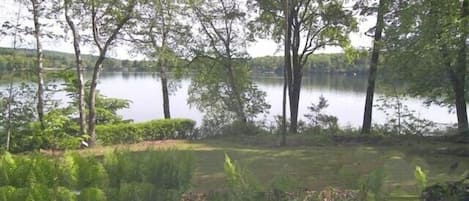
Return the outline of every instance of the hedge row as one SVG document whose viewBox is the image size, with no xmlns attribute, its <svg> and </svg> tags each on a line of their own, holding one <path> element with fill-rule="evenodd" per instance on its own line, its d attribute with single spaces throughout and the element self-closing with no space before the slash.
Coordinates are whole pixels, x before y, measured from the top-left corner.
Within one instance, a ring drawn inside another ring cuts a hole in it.
<svg viewBox="0 0 469 201">
<path fill-rule="evenodd" d="M 97 138 L 100 143 L 104 145 L 117 144 L 128 144 L 135 143 L 143 141 L 160 140 L 167 139 L 183 139 L 187 138 L 191 136 L 195 125 L 195 121 L 188 119 L 161 119 L 147 122 L 139 123 L 126 123 L 110 125 L 101 125 L 96 127 Z"/>
</svg>

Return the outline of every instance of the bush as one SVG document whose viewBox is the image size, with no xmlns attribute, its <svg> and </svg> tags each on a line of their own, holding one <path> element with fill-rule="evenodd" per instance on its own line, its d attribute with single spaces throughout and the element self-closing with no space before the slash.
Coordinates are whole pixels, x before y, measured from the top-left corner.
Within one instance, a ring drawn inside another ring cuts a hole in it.
<svg viewBox="0 0 469 201">
<path fill-rule="evenodd" d="M 172 139 L 182 139 L 190 137 L 191 134 L 195 125 L 195 121 L 188 119 L 163 119 L 159 120 L 155 120 L 147 122 L 139 123 L 126 123 L 110 125 L 101 125 L 97 126 L 96 130 L 97 136 L 99 142 L 105 145 L 116 144 L 128 144 L 135 143 L 143 141 L 155 140 Z"/>
</svg>

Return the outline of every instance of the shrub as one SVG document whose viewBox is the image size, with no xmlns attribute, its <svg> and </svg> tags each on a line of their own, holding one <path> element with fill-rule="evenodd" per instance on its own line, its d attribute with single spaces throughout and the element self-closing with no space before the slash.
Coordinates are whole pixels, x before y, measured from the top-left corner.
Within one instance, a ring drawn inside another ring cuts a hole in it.
<svg viewBox="0 0 469 201">
<path fill-rule="evenodd" d="M 195 121 L 188 119 L 162 119 L 160 120 L 155 120 L 147 122 L 139 123 L 126 123 L 110 125 L 103 125 L 97 126 L 96 130 L 98 139 L 101 143 L 105 145 L 114 144 L 128 144 L 135 143 L 143 141 L 151 140 L 174 139 L 178 138 L 181 139 L 186 138 L 190 136 L 195 125 Z"/>
</svg>

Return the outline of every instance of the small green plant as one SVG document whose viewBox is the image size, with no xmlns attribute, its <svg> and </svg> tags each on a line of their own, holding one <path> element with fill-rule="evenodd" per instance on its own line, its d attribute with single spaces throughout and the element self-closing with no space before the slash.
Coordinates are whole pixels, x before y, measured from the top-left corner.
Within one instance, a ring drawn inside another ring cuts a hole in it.
<svg viewBox="0 0 469 201">
<path fill-rule="evenodd" d="M 420 192 L 422 192 L 425 188 L 427 184 L 427 176 L 423 169 L 419 166 L 416 166 L 415 168 L 414 175 L 417 182 L 418 187 Z"/>
<path fill-rule="evenodd" d="M 329 133 L 334 133 L 338 131 L 339 130 L 338 121 L 337 117 L 330 115 L 325 114 L 324 115 L 323 110 L 329 106 L 326 99 L 321 95 L 319 98 L 319 102 L 316 104 L 312 103 L 308 108 L 309 112 L 310 113 L 303 115 L 309 120 L 311 129 L 317 133 L 324 129 Z"/>
<path fill-rule="evenodd" d="M 259 189 L 254 180 L 249 178 L 246 172 L 243 171 L 239 165 L 238 165 L 225 153 L 224 169 L 226 178 L 227 187 L 229 188 L 228 192 L 222 194 L 218 194 L 212 195 L 214 197 L 208 200 L 220 200 L 241 201 L 252 201 L 261 200 L 258 193 Z"/>
<path fill-rule="evenodd" d="M 247 184 L 243 177 L 243 176 L 239 167 L 233 163 L 230 157 L 225 153 L 224 170 L 226 178 L 227 183 L 230 188 L 237 189 L 241 189 L 245 188 Z"/>
<path fill-rule="evenodd" d="M 359 185 L 360 185 L 360 193 L 359 191 L 360 196 L 360 200 L 369 201 L 383 201 L 388 199 L 387 192 L 383 191 L 383 187 L 386 176 L 385 172 L 384 167 L 379 167 L 371 172 L 367 177 L 362 178 Z"/>
</svg>

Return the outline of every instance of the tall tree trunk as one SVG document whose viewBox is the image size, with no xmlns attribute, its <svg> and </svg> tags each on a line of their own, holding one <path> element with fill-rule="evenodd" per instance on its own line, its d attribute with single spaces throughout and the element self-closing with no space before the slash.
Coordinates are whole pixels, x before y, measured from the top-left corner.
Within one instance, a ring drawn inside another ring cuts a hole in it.
<svg viewBox="0 0 469 201">
<path fill-rule="evenodd" d="M 462 33 L 460 36 L 460 48 L 458 54 L 458 59 L 457 63 L 456 72 L 454 76 L 455 78 L 453 82 L 453 89 L 455 94 L 455 98 L 456 110 L 458 122 L 458 131 L 466 136 L 469 136 L 469 130 L 466 104 L 465 91 L 466 84 L 467 62 L 467 42 L 469 34 L 469 30 L 468 26 L 469 20 L 467 19 L 469 16 L 469 0 L 464 0 L 461 5 L 461 19 L 462 21 L 461 26 Z"/>
<path fill-rule="evenodd" d="M 247 123 L 247 118 L 244 112 L 244 107 L 243 102 L 241 99 L 241 95 L 239 90 L 236 84 L 234 73 L 231 61 L 228 61 L 228 65 L 227 63 L 226 68 L 228 70 L 228 74 L 229 82 L 231 89 L 231 95 L 235 100 L 235 110 L 237 114 L 238 120 L 242 122 L 243 123 Z M 228 59 L 231 60 L 231 58 Z"/>
<path fill-rule="evenodd" d="M 88 120 L 88 134 L 90 137 L 89 141 L 89 146 L 94 146 L 95 143 L 97 138 L 96 135 L 95 131 L 96 121 L 96 110 L 95 106 L 96 98 L 96 89 L 99 76 L 105 56 L 102 52 L 95 64 L 92 77 L 89 95 L 88 107 L 89 111 Z"/>
<path fill-rule="evenodd" d="M 230 45 L 230 40 L 226 40 L 225 45 L 225 49 L 227 53 L 228 57 L 227 57 L 225 62 L 225 67 L 228 72 L 229 86 L 230 84 L 231 92 L 231 96 L 235 101 L 235 111 L 239 121 L 240 121 L 245 124 L 246 122 L 247 124 L 247 118 L 245 113 L 244 112 L 244 104 L 241 98 L 241 92 L 238 88 L 238 86 L 234 76 L 233 64 L 233 60 Z"/>
<path fill-rule="evenodd" d="M 32 9 L 33 14 L 34 28 L 35 28 L 34 35 L 36 40 L 37 64 L 37 85 L 38 83 L 37 96 L 38 101 L 37 104 L 37 111 L 39 119 L 41 125 L 41 129 L 44 129 L 44 88 L 43 65 L 43 53 L 42 44 L 40 38 L 41 31 L 40 30 L 40 26 L 39 19 L 40 11 L 39 2 L 36 0 L 31 0 L 31 2 L 33 6 L 33 11 Z"/>
<path fill-rule="evenodd" d="M 283 70 L 284 76 L 283 94 L 282 107 L 282 138 L 281 145 L 284 146 L 286 145 L 287 128 L 286 119 L 286 105 L 288 82 L 288 69 L 291 69 L 291 60 L 290 56 L 291 40 L 291 27 L 289 11 L 289 0 L 284 0 L 284 15 L 285 19 L 284 52 L 284 72 Z"/>
<path fill-rule="evenodd" d="M 71 1 L 64 1 L 65 15 L 66 20 L 71 30 L 73 37 L 73 43 L 75 55 L 75 59 L 77 78 L 77 83 L 78 103 L 79 119 L 80 131 L 80 135 L 84 135 L 86 132 L 86 121 L 85 106 L 84 75 L 84 71 L 82 65 L 81 53 L 80 46 L 80 36 L 76 27 L 68 13 Z"/>
<path fill-rule="evenodd" d="M 445 44 L 441 49 L 441 52 L 447 71 L 449 78 L 451 82 L 452 88 L 454 94 L 456 111 L 457 118 L 458 124 L 458 132 L 467 136 L 469 135 L 468 126 L 467 110 L 466 105 L 465 90 L 465 86 L 466 82 L 465 77 L 467 72 L 466 65 L 466 60 L 467 48 L 466 41 L 468 34 L 467 23 L 462 22 L 461 28 L 462 32 L 460 36 L 460 40 L 459 49 L 456 62 L 453 66 L 449 58 L 449 53 L 448 48 Z M 468 20 L 464 18 L 466 18 L 469 14 L 469 0 L 463 0 L 461 7 L 461 20 Z"/>
<path fill-rule="evenodd" d="M 165 13 L 161 15 L 162 19 L 161 18 L 162 28 L 162 38 L 159 57 L 158 60 L 159 61 L 160 75 L 162 88 L 163 102 L 163 107 L 164 117 L 165 119 L 169 119 L 171 118 L 170 113 L 170 107 L 169 96 L 168 87 L 166 63 L 165 57 L 166 49 L 167 44 L 166 43 L 168 36 L 168 32 Z M 164 13 L 165 5 L 162 0 L 158 1 L 160 7 L 163 11 Z M 152 41 L 154 48 L 158 48 L 155 40 L 152 33 L 150 33 L 151 37 L 152 37 Z"/>
<path fill-rule="evenodd" d="M 453 84 L 453 90 L 455 94 L 455 101 L 456 109 L 458 124 L 458 130 L 460 134 L 466 134 L 467 136 L 468 130 L 468 123 L 467 112 L 464 85 L 457 85 Z"/>
<path fill-rule="evenodd" d="M 166 72 L 166 65 L 164 59 L 165 58 L 159 58 L 160 62 L 160 75 L 162 88 L 163 102 L 164 119 L 169 119 L 171 118 L 170 113 L 169 93 L 168 90 L 168 84 Z"/>
<path fill-rule="evenodd" d="M 363 121 L 361 133 L 366 134 L 370 133 L 371 129 L 372 120 L 373 98 L 374 100 L 375 83 L 377 75 L 377 71 L 379 59 L 379 55 L 381 47 L 382 32 L 384 27 L 384 0 L 380 0 L 378 9 L 376 25 L 376 29 L 374 35 L 374 40 L 369 72 L 368 81 L 365 104 Z"/>
<path fill-rule="evenodd" d="M 292 47 L 292 74 L 290 82 L 289 92 L 290 110 L 290 133 L 297 133 L 298 119 L 299 104 L 299 100 L 301 88 L 302 72 L 302 68 L 299 55 L 300 39 L 300 32 L 301 32 L 298 20 L 296 17 L 292 22 L 296 23 L 296 26 L 293 26 L 293 41 L 291 45 Z M 297 16 L 297 13 L 295 13 L 294 16 Z M 298 12 L 293 10 L 291 12 Z"/>
</svg>

